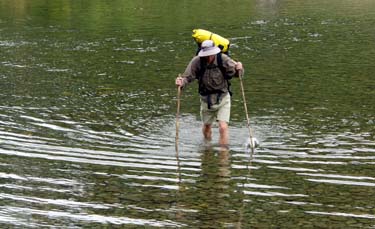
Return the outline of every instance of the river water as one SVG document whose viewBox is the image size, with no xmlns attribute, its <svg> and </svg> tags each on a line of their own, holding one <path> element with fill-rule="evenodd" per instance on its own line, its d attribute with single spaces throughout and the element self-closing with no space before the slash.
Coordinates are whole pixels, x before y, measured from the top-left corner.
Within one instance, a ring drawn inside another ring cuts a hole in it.
<svg viewBox="0 0 375 229">
<path fill-rule="evenodd" d="M 375 2 L 371 0 L 314 0 L 178 1 L 32 0 L 0 0 L 0 224 L 2 228 L 208 228 L 375 228 L 375 106 L 375 66 L 373 62 L 375 55 Z M 182 92 L 179 122 L 178 155 L 175 149 L 176 100 L 177 94 L 174 79 L 186 66 L 196 49 L 190 33 L 195 28 L 208 29 L 230 39 L 232 57 L 242 61 L 246 69 L 244 83 L 252 130 L 260 143 L 253 156 L 245 146 L 248 134 L 239 81 L 232 80 L 233 97 L 230 130 L 230 151 L 217 148 L 218 130 L 214 129 L 214 138 L 211 144 L 204 143 L 201 136 L 197 88 L 195 84 Z"/>
</svg>

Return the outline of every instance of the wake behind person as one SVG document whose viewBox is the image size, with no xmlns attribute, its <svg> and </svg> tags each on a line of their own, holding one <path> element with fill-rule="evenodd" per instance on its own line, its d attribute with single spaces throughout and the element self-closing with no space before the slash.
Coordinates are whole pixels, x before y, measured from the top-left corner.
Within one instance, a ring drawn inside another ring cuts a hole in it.
<svg viewBox="0 0 375 229">
<path fill-rule="evenodd" d="M 230 119 L 231 99 L 231 93 L 229 88 L 230 84 L 230 80 L 234 77 L 241 77 L 241 74 L 244 70 L 241 62 L 237 62 L 235 61 L 225 54 L 221 53 L 221 49 L 215 46 L 214 42 L 211 40 L 206 40 L 202 42 L 198 55 L 192 58 L 185 71 L 182 75 L 176 78 L 175 82 L 177 86 L 182 88 L 197 79 L 200 97 L 200 114 L 203 125 L 202 130 L 205 140 L 211 141 L 212 137 L 212 125 L 214 122 L 218 122 L 220 136 L 219 141 L 220 146 L 228 148 L 229 140 L 229 135 L 228 124 Z"/>
</svg>

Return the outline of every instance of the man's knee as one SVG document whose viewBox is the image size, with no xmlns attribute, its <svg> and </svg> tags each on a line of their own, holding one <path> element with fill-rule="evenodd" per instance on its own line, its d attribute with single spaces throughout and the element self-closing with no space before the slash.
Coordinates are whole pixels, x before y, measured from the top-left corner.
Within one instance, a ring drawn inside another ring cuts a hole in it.
<svg viewBox="0 0 375 229">
<path fill-rule="evenodd" d="M 205 139 L 207 140 L 211 140 L 212 135 L 211 126 L 212 125 L 208 125 L 204 124 L 202 128 L 202 131 Z"/>
<path fill-rule="evenodd" d="M 219 131 L 222 133 L 226 133 L 224 132 L 228 131 L 228 123 L 224 121 L 220 121 L 219 124 Z"/>
<path fill-rule="evenodd" d="M 203 130 L 207 131 L 211 130 L 211 125 L 209 124 L 204 124 L 203 126 Z"/>
</svg>

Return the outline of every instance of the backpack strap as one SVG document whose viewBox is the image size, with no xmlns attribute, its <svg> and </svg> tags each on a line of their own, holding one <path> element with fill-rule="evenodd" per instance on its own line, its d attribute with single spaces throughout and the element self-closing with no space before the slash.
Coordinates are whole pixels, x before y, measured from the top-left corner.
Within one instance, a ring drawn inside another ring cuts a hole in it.
<svg viewBox="0 0 375 229">
<path fill-rule="evenodd" d="M 218 66 L 227 82 L 228 87 L 228 91 L 231 97 L 233 93 L 231 92 L 230 87 L 231 86 L 230 79 L 232 79 L 232 77 L 227 75 L 226 72 L 226 70 L 224 66 L 223 67 L 222 55 L 223 54 L 219 53 L 217 55 L 217 60 Z"/>
<path fill-rule="evenodd" d="M 198 79 L 199 85 L 199 94 L 204 95 L 208 95 L 209 93 L 203 88 L 202 81 L 203 76 L 207 68 L 207 62 L 206 58 L 202 57 L 200 59 L 200 68 L 199 70 L 196 78 Z M 223 66 L 222 53 L 218 53 L 216 56 L 218 67 L 222 73 L 222 74 L 224 78 L 227 82 L 228 87 L 228 91 L 230 94 L 231 97 L 233 93 L 231 92 L 230 87 L 231 86 L 230 79 L 232 79 L 232 77 L 227 75 L 225 67 Z"/>
<path fill-rule="evenodd" d="M 197 76 L 199 88 L 199 94 L 203 95 L 207 95 L 208 94 L 204 87 L 203 86 L 202 82 L 204 74 L 206 70 L 207 66 L 207 60 L 203 57 L 201 57 L 200 60 L 200 67 Z"/>
</svg>

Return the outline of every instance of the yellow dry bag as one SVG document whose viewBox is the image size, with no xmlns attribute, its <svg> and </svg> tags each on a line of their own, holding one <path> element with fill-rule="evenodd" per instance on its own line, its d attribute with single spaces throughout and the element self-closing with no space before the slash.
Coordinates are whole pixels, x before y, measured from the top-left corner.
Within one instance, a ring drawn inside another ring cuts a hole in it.
<svg viewBox="0 0 375 229">
<path fill-rule="evenodd" d="M 200 48 L 201 43 L 206 40 L 213 40 L 215 45 L 221 49 L 223 53 L 228 53 L 229 48 L 230 44 L 229 40 L 221 36 L 206 30 L 202 29 L 194 29 L 193 32 L 192 36 L 197 43 Z"/>
</svg>

